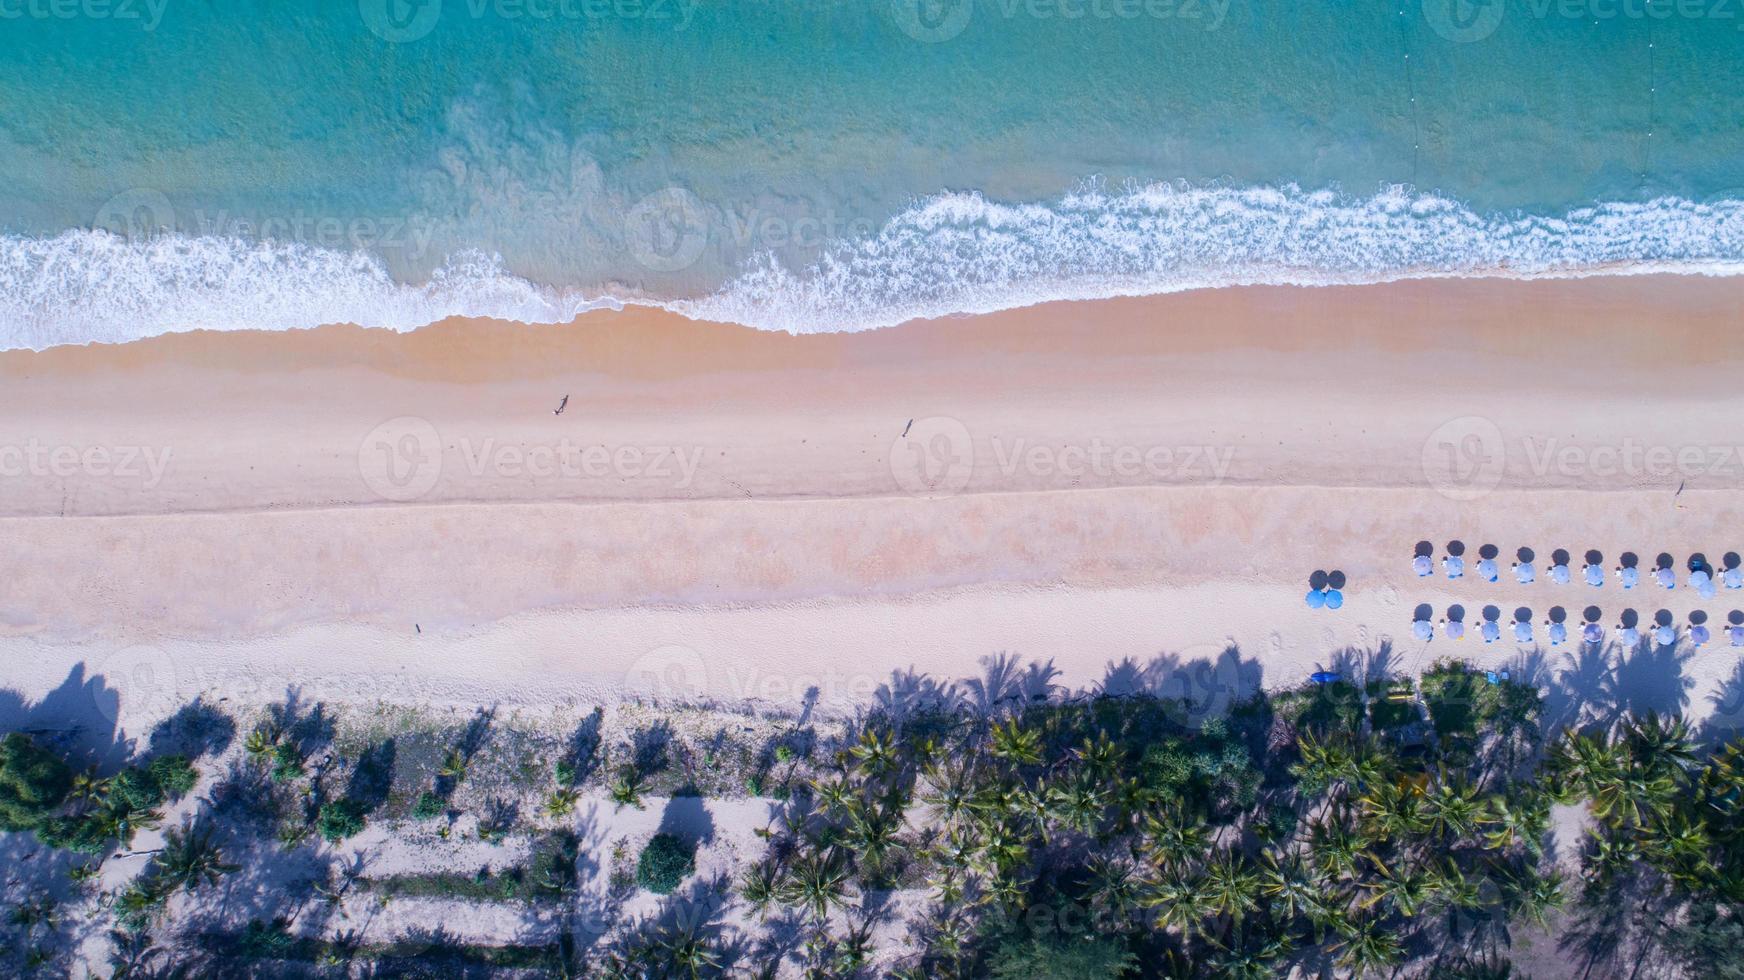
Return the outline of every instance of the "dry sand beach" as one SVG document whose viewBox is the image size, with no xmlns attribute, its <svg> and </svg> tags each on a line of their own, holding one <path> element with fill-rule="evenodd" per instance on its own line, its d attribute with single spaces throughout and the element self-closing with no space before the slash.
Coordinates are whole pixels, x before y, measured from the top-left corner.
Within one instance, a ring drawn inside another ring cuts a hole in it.
<svg viewBox="0 0 1744 980">
<path fill-rule="evenodd" d="M 1736 595 L 1510 583 L 1505 559 L 1517 547 L 1683 555 L 1744 549 L 1739 323 L 1744 287 L 1737 279 L 1620 277 L 1554 281 L 1446 280 L 1359 287 L 1235 289 L 1041 307 L 856 334 L 783 336 L 632 309 L 553 328 L 453 320 L 405 335 L 341 325 L 291 333 L 182 334 L 122 345 L 0 353 L 0 646 L 10 686 L 38 697 L 76 673 L 107 678 L 130 730 L 200 691 L 265 701 L 296 684 L 331 700 L 539 704 L 610 694 L 786 703 L 814 687 L 822 707 L 845 710 L 911 666 L 936 677 L 976 675 L 995 653 L 1052 664 L 1065 686 L 1140 685 L 1213 703 L 1256 685 L 1291 687 L 1319 668 L 1372 662 L 1410 673 L 1445 655 L 1516 669 L 1627 705 L 1744 716 L 1726 693 L 1741 658 L 1721 640 L 1661 662 L 1594 663 L 1542 646 L 1410 638 L 1414 604 L 1549 608 L 1600 605 L 1609 626 L 1625 606 L 1725 616 Z M 1500 545 L 1504 583 L 1415 578 L 1409 566 L 1414 542 Z M 1310 611 L 1301 599 L 1314 569 L 1342 569 L 1351 579 L 1343 610 Z"/>
</svg>

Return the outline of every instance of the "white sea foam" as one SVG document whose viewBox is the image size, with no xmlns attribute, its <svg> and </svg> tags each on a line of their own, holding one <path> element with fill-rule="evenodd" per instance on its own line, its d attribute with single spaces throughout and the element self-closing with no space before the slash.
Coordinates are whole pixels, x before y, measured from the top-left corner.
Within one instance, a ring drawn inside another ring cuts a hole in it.
<svg viewBox="0 0 1744 980">
<path fill-rule="evenodd" d="M 1670 271 L 1729 275 L 1744 272 L 1744 200 L 1701 203 L 1671 197 L 1638 203 L 1605 203 L 1555 216 L 1479 214 L 1449 199 L 1394 189 L 1366 198 L 1295 189 L 1230 189 L 1158 184 L 1113 190 L 1092 184 L 1049 204 L 1000 204 L 973 193 L 939 194 L 894 217 L 875 235 L 830 244 L 818 262 L 790 269 L 768 254 L 750 259 L 744 271 L 709 296 L 658 303 L 690 317 L 796 332 L 870 329 L 916 318 L 997 310 L 1052 300 L 1150 294 L 1235 284 L 1341 284 L 1441 276 L 1566 276 Z M 457 254 L 423 284 L 398 284 L 371 255 L 293 244 L 178 235 L 133 242 L 102 231 L 71 231 L 52 238 L 0 237 L 0 349 L 118 341 L 192 329 L 287 329 L 342 322 L 405 330 L 456 315 L 545 323 L 565 322 L 587 310 L 645 301 L 542 286 L 507 273 L 497 258 L 476 252 Z"/>
<path fill-rule="evenodd" d="M 1671 271 L 1713 274 L 1744 273 L 1744 201 L 1693 202 L 1677 198 L 1595 205 L 1558 216 L 1482 215 L 1447 199 L 1395 188 L 1365 199 L 1295 189 L 1227 189 L 1155 184 L 1111 192 L 1093 184 L 1048 206 L 999 204 L 972 192 L 936 196 L 893 218 L 875 237 L 835 244 L 818 263 L 795 271 L 765 255 L 712 297 L 673 305 L 690 316 L 800 332 L 864 329 L 946 314 L 984 312 L 1053 300 L 1153 294 L 1207 287 L 1249 284 L 1353 284 L 1419 277 L 1480 276 L 1538 277 Z"/>
<path fill-rule="evenodd" d="M 613 300 L 542 287 L 506 273 L 497 259 L 476 251 L 454 255 L 422 285 L 395 283 L 378 259 L 366 253 L 279 242 L 254 242 L 232 238 L 166 235 L 139 242 L 100 231 L 68 231 L 50 239 L 0 237 L 0 348 L 34 348 L 93 342 L 120 342 L 172 332 L 199 330 L 284 330 L 344 322 L 406 331 L 451 316 L 493 317 L 532 323 L 567 322 L 588 309 L 619 305 Z"/>
</svg>

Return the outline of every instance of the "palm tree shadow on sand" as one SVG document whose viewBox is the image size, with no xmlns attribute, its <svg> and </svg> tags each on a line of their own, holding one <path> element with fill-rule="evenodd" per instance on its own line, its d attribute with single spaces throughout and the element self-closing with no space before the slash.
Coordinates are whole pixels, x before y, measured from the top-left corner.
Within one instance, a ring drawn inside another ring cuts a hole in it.
<svg viewBox="0 0 1744 980">
<path fill-rule="evenodd" d="M 1696 650 L 1687 644 L 1655 645 L 1645 638 L 1630 650 L 1619 644 L 1582 644 L 1567 653 L 1548 652 L 1540 646 L 1521 654 L 1506 666 L 1514 680 L 1536 686 L 1544 694 L 1539 728 L 1548 737 L 1566 728 L 1586 731 L 1607 730 L 1626 715 L 1655 711 L 1662 715 L 1682 715 L 1690 706 L 1690 691 L 1694 683 L 1685 670 Z"/>
</svg>

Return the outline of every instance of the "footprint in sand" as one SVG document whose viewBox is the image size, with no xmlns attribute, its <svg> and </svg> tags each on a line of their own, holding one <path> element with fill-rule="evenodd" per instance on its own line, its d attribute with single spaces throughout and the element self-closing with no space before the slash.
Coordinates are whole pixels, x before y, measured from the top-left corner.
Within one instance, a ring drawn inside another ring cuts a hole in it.
<svg viewBox="0 0 1744 980">
<path fill-rule="evenodd" d="M 1268 636 L 1267 646 L 1271 654 L 1276 657 L 1282 654 L 1283 650 L 1283 641 L 1280 633 L 1274 631 Z"/>
</svg>

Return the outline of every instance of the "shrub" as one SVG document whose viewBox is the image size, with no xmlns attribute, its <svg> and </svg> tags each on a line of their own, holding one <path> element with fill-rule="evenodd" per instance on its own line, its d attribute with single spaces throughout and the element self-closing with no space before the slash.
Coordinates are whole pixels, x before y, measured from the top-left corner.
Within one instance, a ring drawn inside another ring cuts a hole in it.
<svg viewBox="0 0 1744 980">
<path fill-rule="evenodd" d="M 272 750 L 273 767 L 271 771 L 271 778 L 278 782 L 289 782 L 302 776 L 305 770 L 301 753 L 294 743 L 286 741 L 278 744 Z"/>
<path fill-rule="evenodd" d="M 637 884 L 655 894 L 669 894 L 695 870 L 694 846 L 687 845 L 674 835 L 662 833 L 655 835 L 641 853 L 637 868 Z"/>
<path fill-rule="evenodd" d="M 361 807 L 349 799 L 339 799 L 325 804 L 320 808 L 317 818 L 317 829 L 322 838 L 329 842 L 337 842 L 361 832 L 365 823 Z"/>
<path fill-rule="evenodd" d="M 198 779 L 198 774 L 188 759 L 181 755 L 165 755 L 154 760 L 149 764 L 148 771 L 164 793 L 171 799 L 178 799 L 192 790 Z"/>
<path fill-rule="evenodd" d="M 13 732 L 0 741 L 0 830 L 21 831 L 35 828 L 48 818 L 64 799 L 71 785 L 72 773 L 64 761 L 39 747 L 27 736 Z"/>
<path fill-rule="evenodd" d="M 38 838 L 49 847 L 90 855 L 100 855 L 106 853 L 114 842 L 113 825 L 103 818 L 101 812 L 94 812 L 81 817 L 61 816 L 45 820 L 37 829 Z"/>
<path fill-rule="evenodd" d="M 150 768 L 129 767 L 116 775 L 110 785 L 109 797 L 111 806 L 122 811 L 143 812 L 153 810 L 164 802 L 164 789 Z"/>
<path fill-rule="evenodd" d="M 441 815 L 445 809 L 443 800 L 433 792 L 424 791 L 418 797 L 412 810 L 413 819 L 422 820 L 433 819 Z"/>
<path fill-rule="evenodd" d="M 1053 980 L 1057 978 L 1116 978 L 1137 968 L 1137 959 L 1117 937 L 1086 937 L 1063 937 L 1046 941 L 1033 937 L 1023 943 L 1004 943 L 994 952 L 989 965 L 991 975 L 999 980 Z"/>
</svg>

